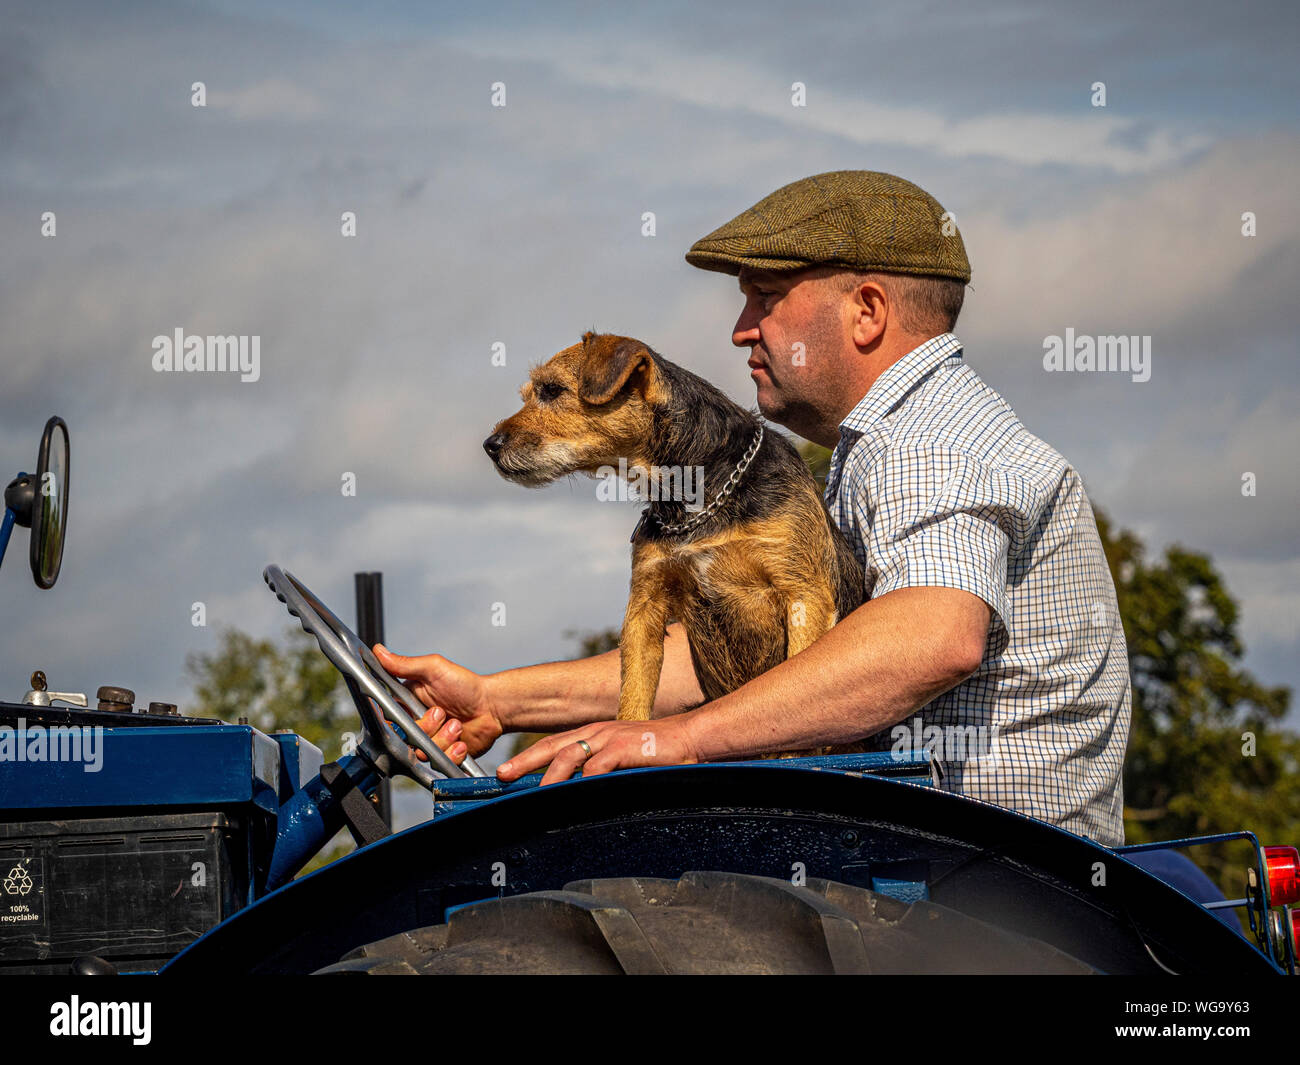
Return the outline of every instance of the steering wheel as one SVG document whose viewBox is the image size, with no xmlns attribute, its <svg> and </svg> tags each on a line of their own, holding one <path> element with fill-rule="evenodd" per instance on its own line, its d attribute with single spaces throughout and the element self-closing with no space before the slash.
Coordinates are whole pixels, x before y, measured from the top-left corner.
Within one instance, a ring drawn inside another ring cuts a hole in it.
<svg viewBox="0 0 1300 1065">
<path fill-rule="evenodd" d="M 314 637 L 325 656 L 342 673 L 362 722 L 364 735 L 357 751 L 382 774 L 402 773 L 430 790 L 438 779 L 433 769 L 448 777 L 487 776 L 468 755 L 460 767 L 416 724 L 429 709 L 383 668 L 370 649 L 339 618 L 290 573 L 275 565 L 268 565 L 263 574 L 266 583 L 308 634 Z M 409 751 L 412 746 L 425 754 L 430 763 L 422 763 Z M 400 735 L 386 723 L 391 721 L 400 731 Z"/>
</svg>

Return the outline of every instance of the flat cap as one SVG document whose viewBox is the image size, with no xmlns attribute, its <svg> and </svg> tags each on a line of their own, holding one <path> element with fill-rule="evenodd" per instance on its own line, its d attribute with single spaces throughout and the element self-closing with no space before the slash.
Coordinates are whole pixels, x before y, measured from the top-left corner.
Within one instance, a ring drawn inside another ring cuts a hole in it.
<svg viewBox="0 0 1300 1065">
<path fill-rule="evenodd" d="M 713 232 L 697 241 L 686 255 L 688 264 L 704 269 L 736 274 L 744 267 L 778 272 L 823 265 L 859 270 L 938 276 L 969 282 L 971 271 L 962 239 L 951 216 L 945 219 L 943 206 L 921 188 L 894 175 L 871 171 L 835 171 L 808 177 L 782 187 Z"/>
</svg>

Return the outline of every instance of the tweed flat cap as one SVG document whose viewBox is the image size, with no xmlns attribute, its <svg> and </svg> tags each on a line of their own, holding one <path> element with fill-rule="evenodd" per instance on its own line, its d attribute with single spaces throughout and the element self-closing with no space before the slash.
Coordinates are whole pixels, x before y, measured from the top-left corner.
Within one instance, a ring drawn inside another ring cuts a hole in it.
<svg viewBox="0 0 1300 1065">
<path fill-rule="evenodd" d="M 870 171 L 835 171 L 808 177 L 782 187 L 718 229 L 697 241 L 686 255 L 687 262 L 699 268 L 737 275 L 742 267 L 783 272 L 818 265 L 838 265 L 850 269 L 948 277 L 968 282 L 972 274 L 961 236 L 950 216 L 945 227 L 943 206 L 921 188 L 893 175 Z"/>
</svg>

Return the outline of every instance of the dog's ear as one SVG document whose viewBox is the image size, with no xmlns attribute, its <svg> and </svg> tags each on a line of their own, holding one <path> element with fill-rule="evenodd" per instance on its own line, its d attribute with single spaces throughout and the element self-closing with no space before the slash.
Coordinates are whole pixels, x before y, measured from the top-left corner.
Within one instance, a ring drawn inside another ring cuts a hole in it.
<svg viewBox="0 0 1300 1065">
<path fill-rule="evenodd" d="M 579 394 L 584 401 L 594 405 L 601 405 L 609 402 L 625 387 L 632 376 L 639 372 L 643 375 L 641 386 L 647 401 L 652 402 L 657 391 L 657 376 L 654 361 L 647 347 L 639 341 L 620 337 L 612 347 L 593 334 L 588 333 L 583 336 L 584 355 L 579 384 Z"/>
</svg>

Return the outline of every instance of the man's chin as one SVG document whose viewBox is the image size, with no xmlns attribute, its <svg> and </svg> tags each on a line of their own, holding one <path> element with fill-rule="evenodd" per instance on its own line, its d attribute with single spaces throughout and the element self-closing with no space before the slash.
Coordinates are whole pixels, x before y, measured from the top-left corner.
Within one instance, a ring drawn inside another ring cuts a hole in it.
<svg viewBox="0 0 1300 1065">
<path fill-rule="evenodd" d="M 785 411 L 786 405 L 768 382 L 758 382 L 756 388 L 756 405 L 761 413 L 767 420 L 783 424 L 781 416 Z"/>
<path fill-rule="evenodd" d="M 816 413 L 809 405 L 776 395 L 770 389 L 760 385 L 756 393 L 756 404 L 763 417 L 774 424 L 780 425 L 807 439 L 811 439 L 809 434 L 818 423 Z"/>
</svg>

